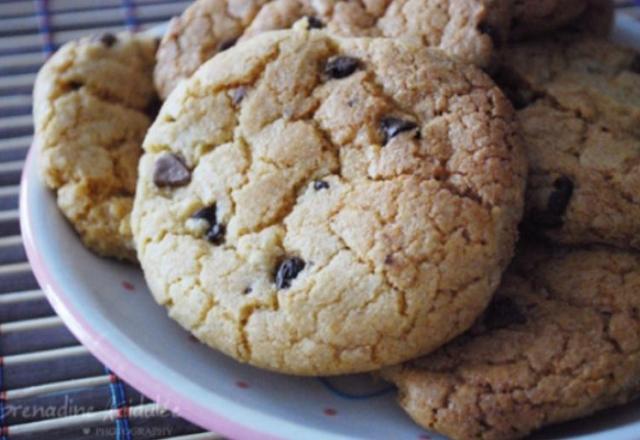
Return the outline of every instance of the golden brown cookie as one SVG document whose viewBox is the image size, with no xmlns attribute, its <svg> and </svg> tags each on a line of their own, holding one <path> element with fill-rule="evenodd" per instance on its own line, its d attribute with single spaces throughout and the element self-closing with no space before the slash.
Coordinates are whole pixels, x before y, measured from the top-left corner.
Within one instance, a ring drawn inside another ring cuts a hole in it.
<svg viewBox="0 0 640 440">
<path fill-rule="evenodd" d="M 151 120 L 146 112 L 157 99 L 153 86 L 152 73 L 157 42 L 151 38 L 126 34 L 100 36 L 67 43 L 46 62 L 37 76 L 34 93 L 35 144 L 39 154 L 39 161 L 45 184 L 56 191 L 58 206 L 79 234 L 85 245 L 100 255 L 135 261 L 135 254 L 129 221 L 136 181 L 138 160 L 142 152 L 141 143 Z"/>
<path fill-rule="evenodd" d="M 493 301 L 482 318 L 468 333 L 429 356 L 383 371 L 383 376 L 398 384 L 400 404 L 418 424 L 458 440 L 476 439 L 493 440 L 520 438 L 541 427 L 591 414 L 601 409 L 627 402 L 640 394 L 640 320 L 638 316 L 640 305 L 640 256 L 635 253 L 602 248 L 549 250 L 531 248 L 519 250 Z"/>
<path fill-rule="evenodd" d="M 518 109 L 518 117 L 530 162 L 530 173 L 527 195 L 526 224 L 530 231 L 565 244 L 603 243 L 623 247 L 640 248 L 640 200 L 637 189 L 640 184 L 640 57 L 632 51 L 598 38 L 566 34 L 561 36 L 514 45 L 506 51 L 502 80 Z"/>
<path fill-rule="evenodd" d="M 233 45 L 236 41 L 249 38 L 265 31 L 289 28 L 296 21 L 306 16 L 311 17 L 312 24 L 343 36 L 358 36 L 415 37 L 427 46 L 441 48 L 456 59 L 487 67 L 494 60 L 494 49 L 505 42 L 510 21 L 510 0 L 469 0 L 461 1 L 439 0 L 375 0 L 363 2 L 359 0 L 336 1 L 326 0 L 196 0 L 181 16 L 173 20 L 161 43 L 154 78 L 161 97 L 165 98 L 180 80 L 187 78 L 203 63 L 217 53 Z"/>
<path fill-rule="evenodd" d="M 139 257 L 155 300 L 169 308 L 169 314 L 204 342 L 241 361 L 269 369 L 301 375 L 327 375 L 371 370 L 427 353 L 467 328 L 488 302 L 511 255 L 522 205 L 526 161 L 514 134 L 512 107 L 493 83 L 479 68 L 455 63 L 440 53 L 413 42 L 389 39 L 341 39 L 300 25 L 295 30 L 266 33 L 215 56 L 172 93 L 145 139 L 132 222 Z"/>
</svg>

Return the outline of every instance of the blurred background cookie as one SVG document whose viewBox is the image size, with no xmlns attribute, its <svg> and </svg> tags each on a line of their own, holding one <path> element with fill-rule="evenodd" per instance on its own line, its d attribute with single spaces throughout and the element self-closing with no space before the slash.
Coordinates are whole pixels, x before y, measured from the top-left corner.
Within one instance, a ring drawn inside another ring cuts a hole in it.
<svg viewBox="0 0 640 440">
<path fill-rule="evenodd" d="M 571 33 L 516 44 L 506 49 L 500 80 L 515 104 L 530 163 L 525 222 L 527 231 L 566 244 L 600 243 L 640 249 L 640 198 L 637 191 L 640 183 L 640 55 L 600 38 Z"/>
<path fill-rule="evenodd" d="M 45 184 L 56 191 L 58 206 L 79 234 L 85 245 L 100 255 L 136 261 L 130 226 L 130 217 L 137 176 L 138 160 L 142 152 L 141 144 L 152 117 L 157 99 L 152 80 L 152 73 L 157 42 L 152 38 L 124 33 L 119 35 L 105 34 L 99 37 L 87 38 L 66 44 L 47 61 L 37 76 L 34 91 L 35 144 L 38 148 L 40 165 Z"/>
<path fill-rule="evenodd" d="M 398 385 L 400 403 L 413 419 L 424 427 L 444 434 L 453 439 L 478 439 L 495 440 L 520 438 L 540 427 L 591 414 L 597 410 L 631 401 L 640 391 L 640 321 L 636 312 L 640 306 L 640 256 L 635 253 L 603 248 L 563 249 L 545 249 L 535 246 L 522 245 L 486 313 L 469 332 L 432 355 L 383 371 L 383 375 Z"/>
<path fill-rule="evenodd" d="M 326 0 L 197 0 L 180 16 L 172 20 L 159 48 L 154 78 L 161 97 L 166 98 L 180 80 L 186 79 L 203 63 L 217 53 L 231 47 L 236 41 L 249 38 L 265 31 L 289 28 L 294 23 L 305 16 L 309 17 L 312 26 L 325 27 L 331 32 L 343 36 L 392 37 L 414 37 L 427 46 L 440 48 L 458 60 L 475 64 L 487 68 L 494 60 L 494 51 L 506 41 L 510 20 L 510 0 L 482 0 L 460 1 L 438 0 L 377 0 L 365 2 L 353 0 L 344 1 Z"/>
</svg>

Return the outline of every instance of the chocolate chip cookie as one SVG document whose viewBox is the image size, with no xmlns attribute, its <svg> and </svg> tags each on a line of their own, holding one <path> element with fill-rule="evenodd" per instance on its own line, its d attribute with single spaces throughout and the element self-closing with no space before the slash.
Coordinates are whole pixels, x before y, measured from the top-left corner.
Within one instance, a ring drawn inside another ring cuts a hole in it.
<svg viewBox="0 0 640 440">
<path fill-rule="evenodd" d="M 153 87 L 152 74 L 157 43 L 154 39 L 126 34 L 97 36 L 66 44 L 46 62 L 37 76 L 34 93 L 35 144 L 38 149 L 40 165 L 44 182 L 56 192 L 58 205 L 88 248 L 101 255 L 134 261 L 135 255 L 130 226 L 130 216 L 137 175 L 138 160 L 142 152 L 141 145 L 145 133 L 151 122 L 147 113 L 157 98 Z"/>
<path fill-rule="evenodd" d="M 453 439 L 477 439 L 494 440 L 520 438 L 540 427 L 587 415 L 604 408 L 625 403 L 640 394 L 640 320 L 637 312 L 640 305 L 640 256 L 635 253 L 601 248 L 544 250 L 539 248 L 520 249 L 485 315 L 468 333 L 429 356 L 383 371 L 383 375 L 398 385 L 400 403 L 416 422 L 425 427 L 442 433 Z"/>
<path fill-rule="evenodd" d="M 474 66 L 457 64 L 439 52 L 410 41 L 387 39 L 340 39 L 301 23 L 292 30 L 264 33 L 214 57 L 172 93 L 146 136 L 132 219 L 138 255 L 155 300 L 169 308 L 170 315 L 202 341 L 243 362 L 278 371 L 304 375 L 327 375 L 371 370 L 427 353 L 469 327 L 487 304 L 511 256 L 523 200 L 526 160 L 515 135 L 512 107 L 488 77 Z"/>
<path fill-rule="evenodd" d="M 526 208 L 526 230 L 566 244 L 602 243 L 623 247 L 640 248 L 640 198 L 637 190 L 640 184 L 640 57 L 632 51 L 601 39 L 577 35 L 566 35 L 514 45 L 506 51 L 504 68 L 500 77 L 518 109 L 518 117 L 530 162 L 530 172 Z"/>
<path fill-rule="evenodd" d="M 227 49 L 239 40 L 246 39 L 265 31 L 288 28 L 296 21 L 306 16 L 310 18 L 312 26 L 325 27 L 331 32 L 345 36 L 358 36 L 415 37 L 428 46 L 441 48 L 455 58 L 484 67 L 489 66 L 494 58 L 494 49 L 501 46 L 506 39 L 510 21 L 510 0 L 479 0 L 461 1 L 439 0 L 376 0 L 363 2 L 359 0 L 196 0 L 181 16 L 172 20 L 160 46 L 155 74 L 155 82 L 161 96 L 165 98 L 180 80 L 187 78 L 203 63 L 217 53 Z"/>
</svg>

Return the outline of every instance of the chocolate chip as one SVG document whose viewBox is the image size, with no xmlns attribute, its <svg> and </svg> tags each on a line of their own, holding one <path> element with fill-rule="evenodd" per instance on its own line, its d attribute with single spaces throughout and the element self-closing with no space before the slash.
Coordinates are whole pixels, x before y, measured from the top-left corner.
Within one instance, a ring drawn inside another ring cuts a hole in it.
<svg viewBox="0 0 640 440">
<path fill-rule="evenodd" d="M 295 279 L 299 273 L 305 268 L 305 262 L 301 259 L 297 257 L 290 257 L 282 260 L 278 266 L 275 275 L 275 284 L 278 289 L 288 289 L 291 285 L 291 280 Z"/>
<path fill-rule="evenodd" d="M 417 128 L 417 124 L 411 121 L 401 119 L 393 117 L 387 117 L 380 120 L 380 125 L 383 136 L 383 145 L 386 145 L 389 140 L 394 137 L 403 132 L 411 130 Z"/>
<path fill-rule="evenodd" d="M 71 90 L 78 90 L 83 86 L 83 82 L 73 80 L 69 82 L 68 85 Z"/>
<path fill-rule="evenodd" d="M 105 46 L 109 48 L 111 47 L 118 41 L 116 36 L 110 33 L 104 33 L 100 38 L 100 42 Z"/>
<path fill-rule="evenodd" d="M 357 58 L 346 56 L 336 56 L 330 58 L 325 65 L 324 70 L 325 74 L 331 78 L 336 79 L 344 78 L 355 72 L 360 67 L 360 62 Z"/>
<path fill-rule="evenodd" d="M 248 294 L 252 293 L 252 287 L 249 286 L 245 288 L 243 292 L 244 295 L 248 295 Z"/>
<path fill-rule="evenodd" d="M 563 216 L 568 206 L 573 193 L 574 187 L 572 180 L 565 176 L 561 176 L 554 181 L 554 190 L 549 197 L 547 205 L 547 211 L 552 214 L 559 216 Z"/>
<path fill-rule="evenodd" d="M 236 44 L 237 40 L 237 38 L 231 38 L 220 43 L 219 47 L 218 48 L 218 52 L 222 52 L 232 47 Z"/>
<path fill-rule="evenodd" d="M 189 183 L 191 178 L 190 170 L 187 168 L 182 158 L 175 154 L 171 153 L 165 153 L 156 160 L 153 175 L 153 180 L 156 186 L 161 187 L 178 187 L 183 186 Z"/>
<path fill-rule="evenodd" d="M 216 223 L 211 226 L 211 228 L 206 232 L 205 236 L 209 242 L 215 245 L 219 245 L 224 243 L 224 238 L 226 230 L 225 226 L 220 223 Z"/>
<path fill-rule="evenodd" d="M 202 208 L 194 213 L 191 217 L 193 219 L 200 219 L 204 220 L 208 223 L 209 227 L 205 233 L 205 238 L 213 244 L 218 245 L 224 243 L 224 238 L 226 230 L 225 225 L 217 222 L 217 208 L 215 202 L 212 206 Z"/>
<path fill-rule="evenodd" d="M 490 24 L 482 22 L 478 26 L 478 30 L 483 34 L 487 35 L 491 39 L 492 43 L 495 48 L 500 48 L 503 42 L 502 37 L 500 33 L 497 28 Z"/>
<path fill-rule="evenodd" d="M 232 97 L 232 101 L 234 105 L 237 105 L 244 99 L 246 95 L 246 91 L 245 87 L 240 86 L 234 90 Z"/>
<path fill-rule="evenodd" d="M 317 191 L 324 189 L 328 189 L 330 187 L 329 183 L 323 180 L 315 180 L 313 184 L 314 189 Z"/>
<path fill-rule="evenodd" d="M 526 318 L 522 313 L 514 301 L 507 297 L 497 297 L 489 306 L 485 313 L 483 322 L 488 329 L 493 330 L 502 328 L 517 324 L 523 324 L 527 322 Z"/>
<path fill-rule="evenodd" d="M 194 213 L 191 217 L 193 219 L 201 219 L 207 221 L 211 225 L 216 224 L 216 205 L 214 204 L 211 206 L 202 208 Z"/>
<path fill-rule="evenodd" d="M 633 59 L 630 66 L 630 69 L 632 72 L 640 74 L 640 54 L 637 54 Z"/>
<path fill-rule="evenodd" d="M 386 265 L 391 265 L 394 263 L 394 259 L 392 254 L 389 254 L 385 256 L 384 263 Z"/>
<path fill-rule="evenodd" d="M 306 18 L 310 29 L 319 29 L 324 27 L 325 25 L 321 20 L 314 16 L 307 16 Z"/>
</svg>

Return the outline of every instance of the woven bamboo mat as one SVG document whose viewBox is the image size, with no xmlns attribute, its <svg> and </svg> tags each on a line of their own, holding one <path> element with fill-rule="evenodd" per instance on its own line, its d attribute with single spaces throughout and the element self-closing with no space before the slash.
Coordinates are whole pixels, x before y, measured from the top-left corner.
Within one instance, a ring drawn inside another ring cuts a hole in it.
<svg viewBox="0 0 640 440">
<path fill-rule="evenodd" d="M 167 412 L 121 381 L 87 352 L 66 329 L 47 302 L 31 272 L 23 250 L 18 221 L 18 198 L 20 173 L 32 138 L 31 89 L 38 69 L 47 56 L 63 43 L 86 34 L 126 29 L 142 30 L 162 23 L 185 8 L 190 1 L 150 0 L 0 0 L 0 440 L 13 439 L 152 439 L 169 438 L 187 440 L 218 438 L 213 435 Z M 619 12 L 631 14 L 640 20 L 640 0 L 634 1 L 618 1 Z"/>
<path fill-rule="evenodd" d="M 148 0 L 37 0 L 12 1 L 0 0 L 0 439 L 149 439 L 170 438 L 187 440 L 194 439 L 213 439 L 217 437 L 167 412 L 121 381 L 87 352 L 68 331 L 50 307 L 32 274 L 23 249 L 18 222 L 18 198 L 20 174 L 32 137 L 31 92 L 36 73 L 47 56 L 67 41 L 89 34 L 128 29 L 141 30 L 161 24 L 184 9 L 190 1 Z"/>
</svg>

